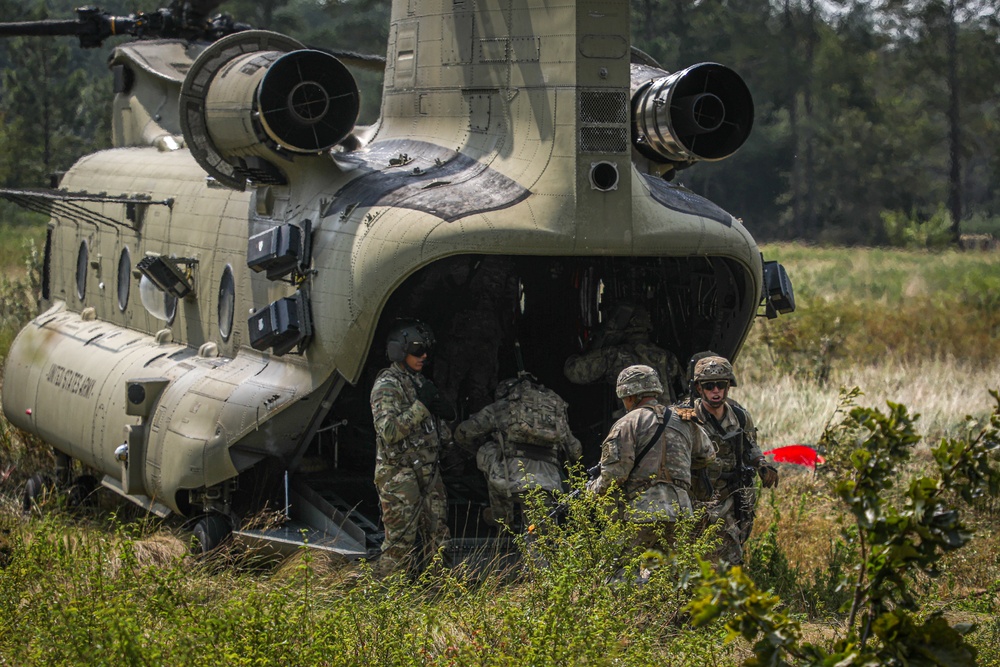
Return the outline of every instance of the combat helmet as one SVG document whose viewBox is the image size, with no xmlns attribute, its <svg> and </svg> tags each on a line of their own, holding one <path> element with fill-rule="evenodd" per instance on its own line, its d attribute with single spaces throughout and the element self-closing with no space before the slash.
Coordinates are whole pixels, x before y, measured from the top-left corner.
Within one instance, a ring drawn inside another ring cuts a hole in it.
<svg viewBox="0 0 1000 667">
<path fill-rule="evenodd" d="M 429 326 L 419 320 L 411 319 L 409 320 L 401 320 L 388 335 L 386 352 L 390 361 L 397 362 L 403 362 L 408 354 L 413 354 L 418 356 L 424 352 L 430 352 L 435 343 L 435 339 L 432 331 Z"/>
<path fill-rule="evenodd" d="M 508 396 L 515 386 L 521 383 L 521 379 L 517 377 L 510 378 L 500 381 L 496 387 L 495 392 L 495 399 L 498 400 L 502 399 Z"/>
<path fill-rule="evenodd" d="M 663 388 L 655 369 L 646 365 L 633 365 L 622 370 L 617 379 L 616 388 L 616 395 L 622 399 L 628 396 L 657 396 L 663 393 Z"/>
<path fill-rule="evenodd" d="M 699 383 L 703 381 L 720 380 L 728 380 L 734 388 L 737 384 L 732 364 L 726 358 L 719 356 L 711 356 L 700 359 L 696 362 L 692 382 Z"/>
<path fill-rule="evenodd" d="M 523 383 L 528 383 L 537 382 L 537 377 L 526 371 L 520 371 L 516 377 L 508 378 L 499 382 L 496 387 L 495 392 L 495 400 L 499 400 L 507 397 L 512 392 L 514 388 Z"/>
</svg>

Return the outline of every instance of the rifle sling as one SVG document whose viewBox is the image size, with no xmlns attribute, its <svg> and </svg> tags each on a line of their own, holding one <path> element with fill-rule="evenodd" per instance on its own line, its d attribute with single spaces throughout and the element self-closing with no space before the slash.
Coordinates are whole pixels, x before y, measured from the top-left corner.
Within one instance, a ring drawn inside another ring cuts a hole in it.
<svg viewBox="0 0 1000 667">
<path fill-rule="evenodd" d="M 668 407 L 663 414 L 664 418 L 662 423 L 660 423 L 652 438 L 638 455 L 635 460 L 633 466 L 633 470 L 638 467 L 642 460 L 659 440 L 671 416 L 671 411 Z"/>
</svg>

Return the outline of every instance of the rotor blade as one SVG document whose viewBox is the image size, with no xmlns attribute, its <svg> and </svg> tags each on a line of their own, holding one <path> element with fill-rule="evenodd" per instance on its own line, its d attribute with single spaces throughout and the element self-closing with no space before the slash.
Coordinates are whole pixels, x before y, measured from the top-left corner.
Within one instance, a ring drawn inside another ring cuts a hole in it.
<svg viewBox="0 0 1000 667">
<path fill-rule="evenodd" d="M 323 52 L 331 55 L 335 57 L 347 66 L 377 72 L 384 72 L 386 63 L 385 57 L 371 54 L 362 54 L 350 51 L 313 46 L 309 46 L 310 49 Z"/>
<path fill-rule="evenodd" d="M 224 0 L 194 0 L 189 3 L 192 11 L 202 14 L 207 15 L 213 12 L 218 6 L 222 4 Z"/>
</svg>

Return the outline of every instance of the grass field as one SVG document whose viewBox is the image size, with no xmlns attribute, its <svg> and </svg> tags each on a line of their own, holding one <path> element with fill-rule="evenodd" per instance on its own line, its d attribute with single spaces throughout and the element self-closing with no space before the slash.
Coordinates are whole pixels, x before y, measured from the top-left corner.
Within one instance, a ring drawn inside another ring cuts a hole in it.
<svg viewBox="0 0 1000 667">
<path fill-rule="evenodd" d="M 36 445 L 3 428 L 0 443 L 0 474 L 10 461 L 22 464 L 0 488 L 0 664 L 264 664 L 505 665 L 538 664 L 695 665 L 711 667 L 737 664 L 754 653 L 745 639 L 727 643 L 721 623 L 693 630 L 679 610 L 692 596 L 690 566 L 705 544 L 686 544 L 644 588 L 608 577 L 625 529 L 609 524 L 578 524 L 542 546 L 547 568 L 532 564 L 514 581 L 495 573 L 483 582 L 450 571 L 413 584 L 399 580 L 377 583 L 358 568 L 304 553 L 278 566 L 262 567 L 233 552 L 199 563 L 186 556 L 182 533 L 109 503 L 96 513 L 76 515 L 56 510 L 24 522 L 16 505 L 24 469 L 46 461 Z M 773 245 L 764 254 L 785 264 L 795 286 L 798 312 L 772 321 L 759 320 L 735 367 L 740 381 L 733 393 L 755 416 L 764 448 L 818 442 L 836 410 L 841 387 L 860 387 L 859 405 L 888 410 L 887 401 L 907 405 L 923 438 L 913 447 L 913 458 L 893 473 L 900 486 L 882 491 L 885 503 L 904 508 L 905 480 L 933 469 L 932 449 L 943 438 L 963 438 L 985 425 L 996 405 L 988 390 L 1000 388 L 1000 255 L 993 253 L 934 253 Z M 806 639 L 828 647 L 849 631 L 835 574 L 857 576 L 857 553 L 841 532 L 850 529 L 849 513 L 835 491 L 850 469 L 831 464 L 824 473 L 786 467 L 778 489 L 762 491 L 747 570 L 758 585 L 781 596 L 780 608 L 799 624 Z M 939 663 L 1000 665 L 1000 536 L 994 529 L 1000 514 L 995 496 L 961 504 L 963 519 L 976 537 L 940 560 L 937 577 L 915 577 L 921 618 L 940 610 L 948 620 L 979 623 L 967 640 L 980 650 L 977 661 Z M 594 516 L 595 507 L 579 507 L 580 516 Z"/>
</svg>

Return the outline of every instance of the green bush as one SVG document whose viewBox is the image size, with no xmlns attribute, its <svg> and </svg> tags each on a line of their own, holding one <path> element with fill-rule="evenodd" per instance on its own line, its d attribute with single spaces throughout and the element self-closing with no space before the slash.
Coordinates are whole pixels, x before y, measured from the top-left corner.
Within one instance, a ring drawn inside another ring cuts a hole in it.
<svg viewBox="0 0 1000 667">
<path fill-rule="evenodd" d="M 949 621 L 941 611 L 926 612 L 921 606 L 920 593 L 939 572 L 943 555 L 963 548 L 972 537 L 959 515 L 962 502 L 954 503 L 948 497 L 956 497 L 967 503 L 984 496 L 1000 494 L 1000 470 L 992 459 L 1000 447 L 1000 393 L 990 392 L 997 404 L 989 423 L 961 439 L 945 439 L 931 451 L 939 476 L 919 475 L 900 485 L 903 502 L 889 502 L 885 496 L 901 482 L 900 473 L 921 438 L 914 428 L 916 418 L 901 405 L 888 402 L 888 412 L 852 405 L 858 391 L 844 391 L 843 420 L 829 427 L 822 439 L 829 449 L 849 450 L 850 473 L 838 477 L 834 489 L 853 519 L 853 529 L 841 533 L 846 543 L 857 545 L 860 562 L 851 569 L 851 606 L 842 636 L 820 644 L 803 640 L 801 624 L 779 609 L 779 597 L 763 593 L 738 567 L 723 577 L 704 566 L 700 596 L 689 605 L 695 625 L 711 623 L 725 616 L 729 635 L 753 642 L 755 654 L 744 665 L 931 665 L 962 667 L 978 664 L 976 646 L 968 640 L 976 624 Z"/>
<path fill-rule="evenodd" d="M 883 211 L 880 215 L 886 237 L 890 245 L 902 248 L 919 249 L 943 248 L 955 243 L 951 215 L 942 204 L 935 212 L 925 219 L 899 211 Z"/>
</svg>

